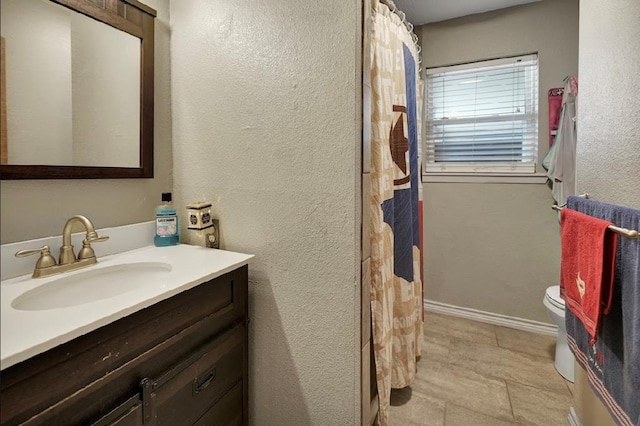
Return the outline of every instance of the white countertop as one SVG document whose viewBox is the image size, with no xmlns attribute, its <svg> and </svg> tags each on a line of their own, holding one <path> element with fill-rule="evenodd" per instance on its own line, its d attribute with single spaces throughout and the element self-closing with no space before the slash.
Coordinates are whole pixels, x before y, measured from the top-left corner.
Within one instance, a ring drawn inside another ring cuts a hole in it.
<svg viewBox="0 0 640 426">
<path fill-rule="evenodd" d="M 33 279 L 30 274 L 6 280 L 1 282 L 0 307 L 1 316 L 0 323 L 1 332 L 0 343 L 1 360 L 0 369 L 4 369 L 133 313 L 247 264 L 253 255 L 244 254 L 189 245 L 179 245 L 166 247 L 149 246 L 121 253 L 98 258 L 98 264 L 82 269 L 45 278 Z M 138 262 L 163 262 L 171 265 L 171 272 L 153 285 L 136 287 L 131 291 L 106 299 L 69 307 L 35 311 L 18 310 L 12 307 L 12 302 L 19 296 L 27 291 L 63 277 L 88 271 L 120 264 Z"/>
</svg>

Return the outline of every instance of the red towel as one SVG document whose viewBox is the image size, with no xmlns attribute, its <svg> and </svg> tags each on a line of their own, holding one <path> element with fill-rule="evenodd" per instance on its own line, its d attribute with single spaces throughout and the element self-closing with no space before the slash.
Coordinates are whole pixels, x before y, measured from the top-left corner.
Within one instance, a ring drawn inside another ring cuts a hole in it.
<svg viewBox="0 0 640 426">
<path fill-rule="evenodd" d="M 565 301 L 567 306 L 584 325 L 587 331 L 595 341 L 600 320 L 602 313 L 607 314 L 611 306 L 617 239 L 617 234 L 607 229 L 611 223 L 564 207 L 561 212 L 561 236 L 562 250 L 560 294 Z"/>
</svg>

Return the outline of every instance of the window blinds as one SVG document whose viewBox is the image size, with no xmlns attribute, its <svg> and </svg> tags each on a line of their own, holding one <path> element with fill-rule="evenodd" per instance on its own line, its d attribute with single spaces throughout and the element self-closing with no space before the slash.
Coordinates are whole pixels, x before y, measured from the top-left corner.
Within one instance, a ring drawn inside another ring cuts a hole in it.
<svg viewBox="0 0 640 426">
<path fill-rule="evenodd" d="M 427 172 L 478 172 L 519 173 L 534 172 L 537 154 L 538 124 L 538 68 L 537 55 L 528 55 L 427 70 L 426 103 L 426 116 L 427 132 L 425 152 Z"/>
</svg>

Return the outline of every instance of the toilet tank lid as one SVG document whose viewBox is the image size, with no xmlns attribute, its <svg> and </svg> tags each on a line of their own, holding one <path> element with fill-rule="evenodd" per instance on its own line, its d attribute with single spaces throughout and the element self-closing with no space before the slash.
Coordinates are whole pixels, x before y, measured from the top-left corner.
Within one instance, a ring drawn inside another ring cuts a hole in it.
<svg viewBox="0 0 640 426">
<path fill-rule="evenodd" d="M 561 286 L 557 285 L 555 286 L 551 286 L 546 289 L 546 296 L 551 300 L 557 303 L 564 305 L 564 301 L 560 296 L 560 287 Z"/>
</svg>

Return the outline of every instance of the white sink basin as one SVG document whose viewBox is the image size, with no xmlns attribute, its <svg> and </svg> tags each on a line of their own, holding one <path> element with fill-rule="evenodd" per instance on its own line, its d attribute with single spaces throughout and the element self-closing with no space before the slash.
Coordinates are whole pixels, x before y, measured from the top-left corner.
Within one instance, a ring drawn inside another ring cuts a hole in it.
<svg viewBox="0 0 640 426">
<path fill-rule="evenodd" d="M 160 286 L 164 278 L 172 269 L 171 264 L 162 262 L 137 262 L 109 266 L 88 270 L 71 275 L 62 277 L 25 292 L 12 301 L 11 306 L 15 309 L 25 311 L 38 311 L 65 308 L 111 298 L 138 289 L 142 286 Z"/>
</svg>

